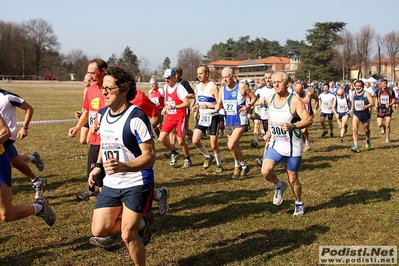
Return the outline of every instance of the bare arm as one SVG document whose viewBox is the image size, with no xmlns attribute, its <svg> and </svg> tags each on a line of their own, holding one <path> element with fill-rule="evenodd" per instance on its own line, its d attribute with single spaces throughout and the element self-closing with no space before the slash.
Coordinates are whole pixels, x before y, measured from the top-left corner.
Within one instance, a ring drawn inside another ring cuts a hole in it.
<svg viewBox="0 0 399 266">
<path fill-rule="evenodd" d="M 242 111 L 246 112 L 251 109 L 251 108 L 255 103 L 257 99 L 253 92 L 252 91 L 247 84 L 243 83 L 241 83 L 239 89 L 241 94 L 244 95 L 249 95 L 251 99 L 249 104 L 248 104 L 243 107 L 241 107 L 240 111 Z"/>
<path fill-rule="evenodd" d="M 334 98 L 332 107 L 333 113 L 336 115 L 334 116 L 338 116 L 337 112 L 336 111 L 337 98 L 335 96 Z"/>
<path fill-rule="evenodd" d="M 305 128 L 309 126 L 313 123 L 312 117 L 311 117 L 306 109 L 302 100 L 297 97 L 294 97 L 292 100 L 292 105 L 291 109 L 293 114 L 297 114 L 300 118 L 301 120 L 295 123 L 296 128 L 299 129 Z M 291 125 L 291 129 L 292 131 L 292 126 L 294 125 Z"/>
<path fill-rule="evenodd" d="M 309 91 L 308 90 L 310 101 L 313 99 L 315 102 L 315 109 L 318 109 L 319 107 L 319 100 L 317 96 L 313 93 Z"/>
<path fill-rule="evenodd" d="M 76 126 L 69 129 L 68 136 L 72 138 L 76 136 L 76 135 L 83 126 L 84 124 L 88 122 L 88 118 L 89 114 L 88 110 L 84 109 L 80 117 Z"/>
<path fill-rule="evenodd" d="M 23 123 L 23 127 L 18 131 L 17 138 L 21 139 L 25 138 L 28 134 L 28 127 L 33 115 L 33 113 L 34 111 L 32 106 L 25 101 L 18 107 L 20 108 L 24 110 L 25 110 L 25 114 Z"/>
<path fill-rule="evenodd" d="M 364 107 L 365 109 L 373 107 L 374 105 L 373 96 L 372 98 L 371 94 L 366 91 L 365 94 L 366 97 L 369 101 L 369 103 L 367 107 L 366 106 Z"/>
</svg>

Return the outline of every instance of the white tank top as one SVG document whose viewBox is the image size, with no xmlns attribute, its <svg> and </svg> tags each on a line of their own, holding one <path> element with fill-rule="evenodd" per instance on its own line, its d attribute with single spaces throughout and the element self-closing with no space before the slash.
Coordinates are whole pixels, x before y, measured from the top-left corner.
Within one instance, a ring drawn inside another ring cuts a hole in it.
<svg viewBox="0 0 399 266">
<path fill-rule="evenodd" d="M 271 141 L 270 146 L 276 150 L 280 154 L 287 157 L 300 156 L 302 155 L 302 134 L 300 129 L 296 129 L 291 131 L 284 131 L 279 123 L 292 123 L 294 118 L 294 117 L 291 113 L 291 101 L 293 97 L 297 97 L 292 94 L 289 95 L 285 103 L 280 107 L 275 107 L 274 102 L 276 95 L 277 94 L 273 95 L 270 103 L 269 112 L 269 119 L 271 134 Z"/>
</svg>

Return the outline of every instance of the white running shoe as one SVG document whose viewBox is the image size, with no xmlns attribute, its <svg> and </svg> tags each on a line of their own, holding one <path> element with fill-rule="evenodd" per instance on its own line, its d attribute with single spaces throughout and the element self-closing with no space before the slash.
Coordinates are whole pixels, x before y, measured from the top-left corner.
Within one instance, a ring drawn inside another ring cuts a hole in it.
<svg viewBox="0 0 399 266">
<path fill-rule="evenodd" d="M 276 185 L 275 188 L 275 192 L 273 200 L 273 204 L 277 206 L 281 204 L 283 201 L 283 195 L 287 188 L 287 184 L 283 181 L 281 181 L 282 183 L 282 187 L 280 188 L 279 189 Z"/>
<path fill-rule="evenodd" d="M 294 205 L 295 209 L 293 215 L 293 216 L 297 216 L 302 215 L 305 213 L 305 207 L 303 203 L 295 203 Z"/>
</svg>

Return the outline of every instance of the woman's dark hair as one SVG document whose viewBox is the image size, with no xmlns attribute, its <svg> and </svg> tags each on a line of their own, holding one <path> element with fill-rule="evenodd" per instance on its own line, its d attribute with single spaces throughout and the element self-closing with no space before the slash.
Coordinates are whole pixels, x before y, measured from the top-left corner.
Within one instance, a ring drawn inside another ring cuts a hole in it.
<svg viewBox="0 0 399 266">
<path fill-rule="evenodd" d="M 107 69 L 104 75 L 105 76 L 112 76 L 115 80 L 115 85 L 118 86 L 119 90 L 122 92 L 128 91 L 127 96 L 126 94 L 127 101 L 131 101 L 135 97 L 137 92 L 136 83 L 132 75 L 126 71 L 121 67 L 116 65 L 113 65 L 108 68 Z"/>
</svg>

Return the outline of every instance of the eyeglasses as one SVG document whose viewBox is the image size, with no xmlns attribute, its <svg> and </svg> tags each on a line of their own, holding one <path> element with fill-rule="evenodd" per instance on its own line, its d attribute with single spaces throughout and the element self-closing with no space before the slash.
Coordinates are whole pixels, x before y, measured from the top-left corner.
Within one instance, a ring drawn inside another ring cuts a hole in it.
<svg viewBox="0 0 399 266">
<path fill-rule="evenodd" d="M 107 87 L 101 86 L 100 89 L 101 91 L 104 90 L 108 93 L 109 93 L 114 89 L 119 88 L 117 86 L 113 87 Z"/>
</svg>

